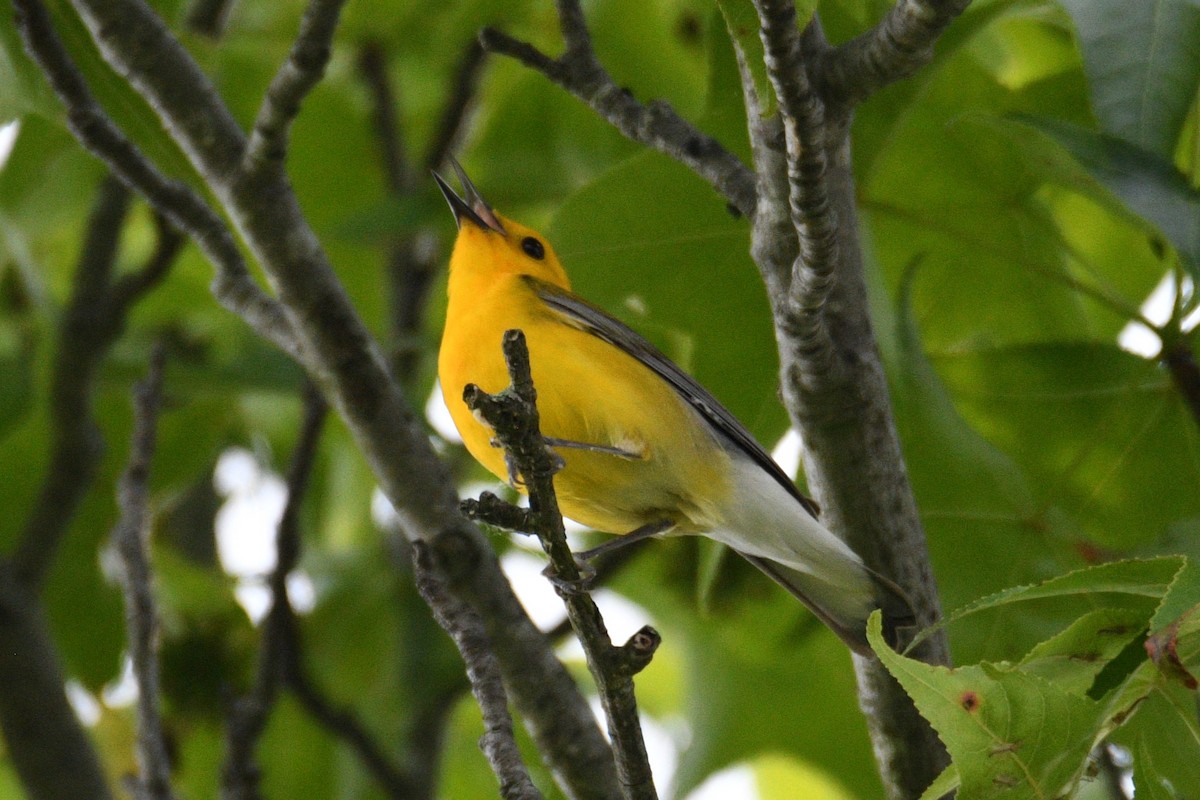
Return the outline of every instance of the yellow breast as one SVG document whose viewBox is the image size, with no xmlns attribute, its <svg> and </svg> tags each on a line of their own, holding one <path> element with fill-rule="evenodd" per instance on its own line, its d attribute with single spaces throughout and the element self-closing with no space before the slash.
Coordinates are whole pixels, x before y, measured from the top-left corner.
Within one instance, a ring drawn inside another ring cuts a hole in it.
<svg viewBox="0 0 1200 800">
<path fill-rule="evenodd" d="M 504 331 L 520 327 L 526 334 L 544 436 L 557 439 L 620 449 L 637 456 L 630 458 L 572 448 L 556 448 L 566 465 L 554 480 L 562 510 L 569 517 L 598 530 L 622 534 L 648 523 L 669 519 L 683 532 L 706 530 L 720 525 L 719 511 L 730 490 L 729 458 L 699 415 L 657 374 L 619 348 L 567 324 L 546 306 L 518 275 L 491 276 L 487 281 L 452 275 L 446 328 L 439 357 L 439 375 L 446 403 L 468 450 L 492 473 L 508 481 L 503 451 L 491 445 L 492 432 L 467 409 L 462 399 L 462 387 L 471 382 L 494 394 L 509 385 L 500 345 Z"/>
</svg>

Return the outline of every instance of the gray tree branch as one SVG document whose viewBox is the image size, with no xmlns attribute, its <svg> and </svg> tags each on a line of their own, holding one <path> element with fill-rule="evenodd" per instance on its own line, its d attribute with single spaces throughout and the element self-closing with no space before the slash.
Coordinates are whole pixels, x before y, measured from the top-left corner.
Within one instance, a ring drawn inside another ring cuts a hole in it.
<svg viewBox="0 0 1200 800">
<path fill-rule="evenodd" d="M 947 26 L 970 5 L 970 0 L 897 0 L 881 22 L 861 35 L 834 49 L 822 58 L 815 73 L 819 91 L 826 102 L 844 113 L 885 86 L 911 75 L 931 60 L 935 43 Z"/>
<path fill-rule="evenodd" d="M 263 292 L 250 276 L 240 250 L 224 223 L 190 187 L 165 177 L 146 159 L 116 126 L 92 97 L 78 69 L 72 62 L 57 35 L 44 5 L 36 0 L 14 0 L 18 27 L 31 57 L 39 64 L 67 109 L 68 123 L 78 140 L 95 155 L 107 164 L 122 181 L 142 194 L 153 207 L 190 235 L 218 270 L 213 284 L 214 294 L 226 307 L 238 314 L 262 336 L 294 357 L 300 357 L 295 339 L 278 303 Z"/>
<path fill-rule="evenodd" d="M 72 290 L 59 331 L 49 402 L 54 428 L 54 443 L 46 476 L 12 558 L 0 564 L 0 687 L 0 723 L 22 783 L 33 798 L 109 797 L 109 787 L 89 741 L 64 694 L 62 669 L 42 613 L 38 592 L 86 492 L 93 483 L 104 444 L 92 410 L 96 371 L 121 330 L 130 305 L 158 282 L 173 261 L 181 243 L 176 235 L 160 227 L 158 244 L 149 261 L 136 271 L 114 278 L 119 238 L 130 204 L 129 191 L 111 176 L 101 183 L 89 222 Z"/>
<path fill-rule="evenodd" d="M 322 78 L 331 53 L 333 39 L 344 0 L 311 0 L 306 8 L 299 31 L 287 58 L 274 77 L 267 91 L 255 122 L 242 168 L 250 172 L 265 163 L 280 168 L 286 155 L 288 130 L 299 112 L 302 100 Z"/>
<path fill-rule="evenodd" d="M 799 242 L 799 251 L 793 262 L 787 302 L 777 307 L 776 320 L 785 328 L 797 354 L 804 358 L 803 373 L 806 380 L 837 380 L 830 372 L 835 368 L 830 337 L 824 321 L 824 309 L 835 279 L 834 274 L 840 257 L 837 233 L 838 221 L 832 209 L 826 183 L 828 153 L 824 107 L 812 89 L 805 67 L 805 60 L 793 0 L 759 0 L 755 3 L 760 20 L 765 62 L 779 105 L 779 113 L 785 137 L 789 204 L 792 225 Z"/>
<path fill-rule="evenodd" d="M 472 608 L 448 592 L 437 570 L 433 568 L 427 546 L 420 542 L 413 542 L 413 559 L 417 586 L 443 627 L 456 644 L 465 664 L 472 691 L 482 711 L 485 732 L 480 741 L 480 747 L 499 781 L 501 797 L 505 800 L 542 800 L 542 795 L 533 784 L 517 745 L 500 668 L 491 647 L 482 621 Z"/>
<path fill-rule="evenodd" d="M 486 50 L 511 57 L 540 72 L 555 83 L 577 97 L 629 138 L 658 150 L 685 164 L 716 189 L 742 215 L 754 219 L 756 200 L 754 175 L 737 157 L 683 118 L 666 102 L 657 100 L 645 105 L 637 101 L 629 91 L 618 86 L 597 59 L 592 48 L 590 34 L 578 0 L 557 0 L 561 30 L 566 46 L 564 53 L 557 59 L 549 57 L 530 44 L 513 38 L 496 29 L 486 28 L 480 34 L 480 40 Z"/>
<path fill-rule="evenodd" d="M 139 0 L 75 0 L 75 4 L 106 60 L 142 94 L 216 196 L 277 289 L 289 330 L 301 344 L 296 351 L 345 420 L 410 535 L 428 542 L 452 589 L 471 603 L 483 617 L 516 706 L 568 795 L 574 798 L 614 797 L 616 780 L 608 748 L 573 680 L 519 604 L 481 533 L 461 517 L 451 481 L 390 374 L 379 349 L 351 307 L 281 170 L 240 170 L 246 140 L 208 80 L 151 9 Z M 41 10 L 43 26 L 53 34 L 38 0 L 17 0 L 21 7 Z M 81 95 L 64 99 L 95 107 L 84 88 Z M 38 39 L 28 46 L 38 53 L 45 42 Z"/>
<path fill-rule="evenodd" d="M 780 349 L 785 405 L 804 435 L 806 478 L 822 504 L 824 524 L 845 536 L 872 569 L 896 581 L 910 597 L 919 625 L 931 624 L 942 615 L 923 530 L 895 429 L 887 380 L 871 322 L 858 226 L 848 131 L 838 131 L 829 169 L 829 194 L 838 217 L 841 258 L 825 314 L 841 383 L 812 382 L 801 374 L 803 361 L 784 339 Z M 855 657 L 860 697 L 887 794 L 893 800 L 918 797 L 948 763 L 943 745 L 900 687 L 878 660 Z M 913 655 L 931 663 L 950 663 L 945 635 L 930 638 Z"/>
<path fill-rule="evenodd" d="M 159 621 L 153 594 L 152 574 L 147 551 L 149 524 L 149 475 L 156 444 L 158 415 L 160 410 L 165 357 L 162 346 L 153 350 L 148 374 L 134 391 L 134 429 L 128 462 L 119 484 L 118 496 L 120 518 L 112 534 L 112 546 L 118 557 L 124 601 L 129 653 L 138 690 L 137 709 L 137 750 L 139 775 L 131 780 L 134 796 L 140 800 L 174 800 L 170 779 L 171 770 L 163 724 L 159 708 L 159 685 L 158 647 Z"/>
<path fill-rule="evenodd" d="M 13 572 L 7 562 L 0 562 L 0 687 L 0 724 L 6 745 L 6 752 L 30 800 L 61 800 L 65 798 L 88 798 L 92 800 L 114 800 L 105 771 L 87 733 L 79 721 L 65 693 L 65 676 L 39 599 Z"/>
</svg>

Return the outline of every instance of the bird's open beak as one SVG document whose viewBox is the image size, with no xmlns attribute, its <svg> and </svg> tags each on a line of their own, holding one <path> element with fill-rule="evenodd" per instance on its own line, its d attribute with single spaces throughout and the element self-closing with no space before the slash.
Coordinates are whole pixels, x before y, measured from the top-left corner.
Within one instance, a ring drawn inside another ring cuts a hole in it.
<svg viewBox="0 0 1200 800">
<path fill-rule="evenodd" d="M 465 198 L 459 196 L 437 172 L 433 172 L 433 176 L 449 205 L 460 229 L 464 217 L 482 229 L 505 234 L 505 230 L 492 209 L 484 199 L 458 162 L 452 156 L 448 156 L 448 160 L 455 171 L 463 188 Z"/>
</svg>

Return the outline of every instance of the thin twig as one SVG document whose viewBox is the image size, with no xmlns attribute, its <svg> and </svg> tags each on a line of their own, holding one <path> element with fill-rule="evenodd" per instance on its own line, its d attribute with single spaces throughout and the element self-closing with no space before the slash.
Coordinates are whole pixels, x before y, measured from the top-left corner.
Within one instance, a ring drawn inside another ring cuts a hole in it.
<svg viewBox="0 0 1200 800">
<path fill-rule="evenodd" d="M 623 546 L 616 550 L 602 555 L 591 562 L 596 574 L 590 585 L 598 588 L 604 586 L 624 571 L 641 554 L 645 551 L 651 540 L 647 539 Z M 553 641 L 558 642 L 572 634 L 574 630 L 568 617 L 547 631 L 546 635 Z"/>
<path fill-rule="evenodd" d="M 827 102 L 847 110 L 889 84 L 911 75 L 931 60 L 935 42 L 948 25 L 967 8 L 971 0 L 898 0 L 878 24 L 863 34 L 834 49 L 821 59 L 817 71 L 818 89 Z"/>
<path fill-rule="evenodd" d="M 427 546 L 415 541 L 412 548 L 414 571 L 418 588 L 442 626 L 453 639 L 465 663 L 472 690 L 483 714 L 485 732 L 480 741 L 480 747 L 500 783 L 501 796 L 507 800 L 541 800 L 542 796 L 532 782 L 517 745 L 501 672 L 482 623 L 472 608 L 450 594 L 435 568 Z"/>
<path fill-rule="evenodd" d="M 582 586 L 582 575 L 567 542 L 552 479 L 559 465 L 542 437 L 525 338 L 520 330 L 509 330 L 504 336 L 503 347 L 512 385 L 499 395 L 490 395 L 471 385 L 464 391 L 464 400 L 470 409 L 485 418 L 514 462 L 529 494 L 529 520 L 551 562 L 556 587 L 581 642 L 608 720 L 618 772 L 626 800 L 654 800 L 657 796 L 641 730 L 632 676 L 647 664 L 659 641 L 658 633 L 646 626 L 620 648 L 612 644 L 602 617 L 590 595 L 574 587 Z"/>
<path fill-rule="evenodd" d="M 194 0 L 188 10 L 186 20 L 186 24 L 189 30 L 214 40 L 220 39 L 224 34 L 236 0 Z"/>
<path fill-rule="evenodd" d="M 118 497 L 121 515 L 112 535 L 113 547 L 119 557 L 121 582 L 124 594 L 129 653 L 138 690 L 137 713 L 137 748 L 140 774 L 134 782 L 134 795 L 141 800 L 172 800 L 174 796 L 170 783 L 170 763 L 159 705 L 158 635 L 159 621 L 153 594 L 152 575 L 147 550 L 149 527 L 149 475 L 156 444 L 158 415 L 160 410 L 165 359 L 164 349 L 159 345 L 153 349 L 148 375 L 135 389 L 134 431 L 128 463 L 119 485 Z"/>
<path fill-rule="evenodd" d="M 486 50 L 511 57 L 537 71 L 584 102 L 627 137 L 664 153 L 689 167 L 712 186 L 745 217 L 754 219 L 756 199 L 754 175 L 737 157 L 712 138 L 684 119 L 665 101 L 640 104 L 629 91 L 617 85 L 595 57 L 579 0 L 557 0 L 560 26 L 567 49 L 558 59 L 551 58 L 532 45 L 492 28 L 481 30 L 480 41 Z"/>
<path fill-rule="evenodd" d="M 743 95 L 756 180 L 757 206 L 751 229 L 751 254 L 767 287 L 770 298 L 789 295 L 793 269 L 798 253 L 796 227 L 792 219 L 788 173 L 787 144 L 780 114 L 766 111 L 775 104 L 772 99 L 761 97 L 749 59 L 740 39 L 732 34 L 730 38 L 736 58 Z"/>
<path fill-rule="evenodd" d="M 47 475 L 12 559 L 14 572 L 31 588 L 40 587 L 78 506 L 91 485 L 104 445 L 91 408 L 96 371 L 123 328 L 130 307 L 163 279 L 181 249 L 179 238 L 172 230 L 161 226 L 154 253 L 136 272 L 114 279 L 118 243 L 130 205 L 130 193 L 121 182 L 110 176 L 101 183 L 88 225 L 70 297 L 59 332 L 49 402 L 55 426 L 54 443 Z"/>
<path fill-rule="evenodd" d="M 110 300 L 114 308 L 123 314 L 147 291 L 161 282 L 176 259 L 186 240 L 185 236 L 170 222 L 162 215 L 156 213 L 155 218 L 157 237 L 155 249 L 146 261 L 138 270 L 122 276 L 113 283 L 110 294 Z"/>
<path fill-rule="evenodd" d="M 372 96 L 372 120 L 374 124 L 376 140 L 380 150 L 381 162 L 389 191 L 395 195 L 403 194 L 410 189 L 412 179 L 396 109 L 396 97 L 393 85 L 388 76 L 387 54 L 381 42 L 371 39 L 360 45 L 357 62 L 360 74 Z"/>
<path fill-rule="evenodd" d="M 130 205 L 130 193 L 120 181 L 110 176 L 100 185 L 88 226 L 72 290 L 59 332 L 49 400 L 55 433 L 48 471 L 11 561 L 0 566 L 0 612 L 6 620 L 0 650 L 11 656 L 0 660 L 0 684 L 21 689 L 0 694 L 0 715 L 14 763 L 31 797 L 108 797 L 108 791 L 94 752 L 63 696 L 61 669 L 36 596 L 84 495 L 91 487 L 104 446 L 92 409 L 96 370 L 122 329 L 130 306 L 163 278 L 179 249 L 173 237 L 161 228 L 154 254 L 147 263 L 131 275 L 114 279 L 119 240 Z M 31 728 L 26 721 L 37 719 Z"/>
<path fill-rule="evenodd" d="M 194 239 L 218 271 L 212 289 L 220 301 L 244 319 L 259 333 L 286 352 L 296 357 L 300 355 L 291 327 L 278 302 L 266 295 L 250 276 L 239 248 L 221 218 L 187 185 L 164 177 L 116 126 L 91 95 L 78 68 L 74 65 L 54 30 L 45 7 L 40 0 L 14 0 L 17 23 L 27 50 L 49 78 L 52 86 L 66 107 L 69 126 L 81 143 L 108 165 L 123 182 L 143 195 L 151 205 Z"/>
<path fill-rule="evenodd" d="M 387 255 L 387 271 L 392 344 L 390 358 L 392 374 L 406 390 L 411 388 L 416 375 L 423 346 L 420 335 L 423 326 L 427 301 L 436 268 L 434 260 L 436 251 L 428 232 L 418 230 L 390 237 Z M 396 94 L 388 73 L 387 54 L 379 42 L 369 41 L 360 48 L 358 59 L 360 73 L 372 96 L 372 116 L 383 169 L 390 196 L 398 202 L 412 194 L 419 184 L 408 160 L 396 111 Z"/>
<path fill-rule="evenodd" d="M 279 68 L 268 89 L 258 113 L 246 152 L 243 170 L 252 171 L 265 167 L 281 168 L 286 153 L 289 128 L 299 112 L 301 102 L 322 78 L 331 53 L 332 41 L 345 0 L 310 0 L 302 19 L 299 32 L 283 65 Z"/>
<path fill-rule="evenodd" d="M 1165 346 L 1158 357 L 1169 369 L 1173 381 L 1195 421 L 1200 425 L 1200 369 L 1188 338 L 1182 337 L 1169 347 Z"/>
<path fill-rule="evenodd" d="M 440 168 L 448 155 L 456 148 L 471 106 L 477 91 L 487 53 L 479 39 L 472 39 L 467 45 L 453 73 L 453 78 L 428 150 L 423 160 L 424 167 L 430 170 Z"/>
<path fill-rule="evenodd" d="M 387 756 L 354 713 L 335 706 L 316 686 L 304 668 L 302 642 L 286 585 L 301 556 L 300 512 L 305 497 L 328 407 L 316 386 L 306 382 L 304 393 L 304 417 L 286 477 L 287 498 L 276 536 L 277 561 L 269 579 L 271 606 L 263 627 L 256 683 L 250 694 L 234 703 L 228 726 L 226 758 L 222 771 L 222 794 L 228 800 L 251 800 L 258 797 L 258 770 L 254 763 L 254 752 L 280 688 L 286 688 L 319 724 L 350 746 L 387 795 L 394 800 L 404 800 L 413 796 L 411 781 Z"/>
</svg>

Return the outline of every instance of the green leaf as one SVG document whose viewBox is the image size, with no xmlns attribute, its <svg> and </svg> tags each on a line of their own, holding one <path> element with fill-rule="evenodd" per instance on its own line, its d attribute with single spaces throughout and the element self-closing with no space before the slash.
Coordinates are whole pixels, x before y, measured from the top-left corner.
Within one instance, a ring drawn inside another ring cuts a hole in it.
<svg viewBox="0 0 1200 800">
<path fill-rule="evenodd" d="M 723 200 L 689 171 L 657 153 L 644 153 L 613 169 L 563 202 L 555 216 L 549 235 L 579 293 L 627 322 L 693 375 L 769 446 L 784 432 L 787 422 L 776 398 L 777 359 L 768 303 L 761 280 L 750 259 L 747 223 L 730 215 Z"/>
<path fill-rule="evenodd" d="M 55 114 L 58 108 L 52 91 L 35 63 L 26 55 L 20 36 L 15 27 L 13 13 L 7 9 L 0 17 L 0 125 L 25 114 L 34 112 L 48 114 Z"/>
<path fill-rule="evenodd" d="M 958 409 L 970 424 L 1016 463 L 1029 476 L 1037 504 L 1059 507 L 1075 521 L 1081 554 L 1089 558 L 1088 547 L 1108 548 L 1120 553 L 1154 545 L 1175 522 L 1200 515 L 1200 436 L 1193 418 L 1159 365 L 1120 349 L 1114 342 L 1064 342 L 992 347 L 984 343 L 935 357 L 934 362 Z"/>
<path fill-rule="evenodd" d="M 982 592 L 997 591 L 1016 582 L 1050 576 L 1078 565 L 1079 559 L 1067 543 L 1077 534 L 1070 522 L 1054 507 L 1037 504 L 1034 489 L 1019 464 L 985 439 L 962 418 L 922 349 L 906 290 L 924 268 L 911 270 L 896 309 L 888 368 L 898 431 L 928 538 L 944 604 L 951 607 L 968 603 Z M 1002 608 L 984 623 L 951 628 L 952 645 L 959 657 L 1016 658 L 1063 623 Z M 962 553 L 970 551 L 972 558 L 964 562 Z"/>
<path fill-rule="evenodd" d="M 1060 0 L 1075 24 L 1089 82 L 1089 91 L 1095 111 L 1104 131 L 1134 144 L 1168 161 L 1173 157 L 1183 123 L 1200 85 L 1200 4 L 1193 0 L 1141 0 L 1131 3 L 1124 0 Z"/>
<path fill-rule="evenodd" d="M 1064 797 L 1080 776 L 1102 721 L 1102 707 L 1088 698 L 1073 694 L 1045 679 L 1008 666 L 985 663 L 954 669 L 933 666 L 898 655 L 883 642 L 881 616 L 874 614 L 867 631 L 874 649 L 945 743 L 961 777 L 961 795 L 973 800 Z"/>
<path fill-rule="evenodd" d="M 936 627 L 922 632 L 917 641 L 923 640 L 932 630 L 958 622 L 978 612 L 1020 602 L 1053 598 L 1085 597 L 1111 593 L 1158 600 L 1165 597 L 1188 561 L 1180 555 L 1153 559 L 1118 561 L 1080 569 L 1031 585 L 1012 587 L 981 598 L 952 612 Z"/>
<path fill-rule="evenodd" d="M 764 48 L 760 32 L 760 21 L 755 5 L 747 0 L 718 0 L 717 4 L 722 15 L 727 33 L 738 55 L 739 66 L 749 73 L 764 117 L 774 115 L 777 103 L 764 60 Z M 816 2 L 797 2 L 796 15 L 801 28 L 805 25 L 815 11 Z"/>
<path fill-rule="evenodd" d="M 11 356 L 0 354 L 0 441 L 11 430 L 30 409 L 34 400 L 32 362 L 28 354 L 15 354 Z"/>
<path fill-rule="evenodd" d="M 157 115 L 139 93 L 106 63 L 83 22 L 70 4 L 61 0 L 55 0 L 47 4 L 57 34 L 84 78 L 90 92 L 121 130 L 158 168 L 169 176 L 189 181 L 194 185 L 202 185 L 188 160 L 168 133 Z M 58 116 L 63 113 L 59 105 Z"/>
<path fill-rule="evenodd" d="M 1100 671 L 1144 631 L 1147 619 L 1143 610 L 1124 608 L 1103 608 L 1080 617 L 1065 630 L 1034 647 L 1019 665 L 1024 671 L 1052 682 L 1066 691 L 1081 695 L 1088 692 Z"/>
<path fill-rule="evenodd" d="M 1140 800 L 1177 800 L 1177 796 L 1161 775 L 1156 772 L 1151 753 L 1144 739 L 1139 738 L 1133 753 L 1133 778 L 1136 797 Z"/>
<path fill-rule="evenodd" d="M 955 765 L 951 764 L 938 776 L 922 794 L 920 800 L 940 800 L 949 793 L 958 789 L 962 784 Z"/>
<path fill-rule="evenodd" d="M 1047 118 L 1024 117 L 1022 121 L 1050 136 L 1086 170 L 1086 177 L 1044 151 L 1039 161 L 1048 166 L 1050 175 L 1161 234 L 1181 256 L 1194 277 L 1200 276 L 1200 194 L 1168 159 L 1136 145 L 1068 123 Z M 1029 150 L 1037 148 L 1036 140 L 1027 140 Z"/>
<path fill-rule="evenodd" d="M 852 800 L 851 796 L 828 774 L 800 760 L 776 754 L 769 754 L 754 760 L 750 765 L 755 775 L 759 800 L 793 800 L 799 796 L 807 800 Z"/>
</svg>

